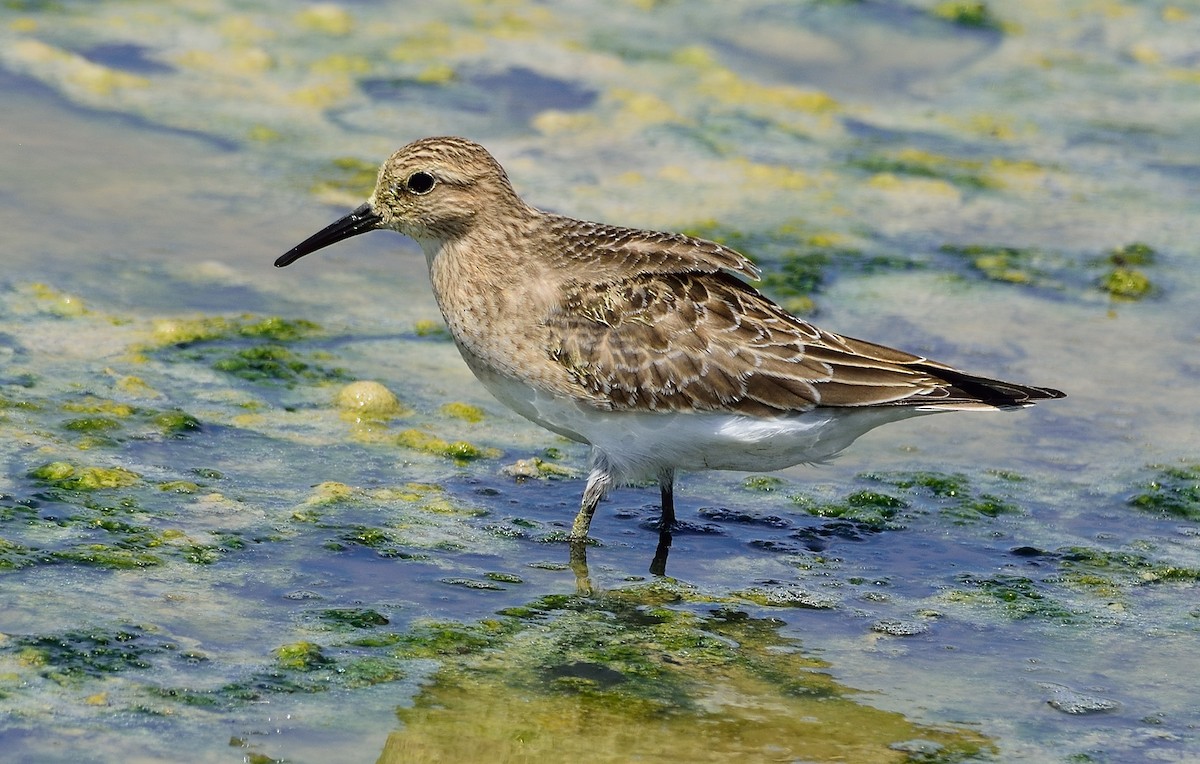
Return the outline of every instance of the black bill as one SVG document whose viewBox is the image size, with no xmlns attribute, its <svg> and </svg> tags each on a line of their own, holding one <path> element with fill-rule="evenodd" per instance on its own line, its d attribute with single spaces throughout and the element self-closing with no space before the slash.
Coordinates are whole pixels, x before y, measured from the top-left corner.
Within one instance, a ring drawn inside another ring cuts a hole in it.
<svg viewBox="0 0 1200 764">
<path fill-rule="evenodd" d="M 294 247 L 276 260 L 274 264 L 277 267 L 284 267 L 304 256 L 340 241 L 376 229 L 379 225 L 381 218 L 372 208 L 369 203 L 364 203 L 347 215 L 326 227 Z"/>
</svg>

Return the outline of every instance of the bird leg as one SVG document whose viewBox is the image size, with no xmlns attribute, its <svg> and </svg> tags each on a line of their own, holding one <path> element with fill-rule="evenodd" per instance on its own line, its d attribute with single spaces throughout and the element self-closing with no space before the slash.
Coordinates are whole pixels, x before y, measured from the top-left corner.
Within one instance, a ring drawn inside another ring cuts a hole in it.
<svg viewBox="0 0 1200 764">
<path fill-rule="evenodd" d="M 670 468 L 665 468 L 659 472 L 659 479 L 661 495 L 661 508 L 660 531 L 668 532 L 676 522 L 673 498 L 673 492 L 674 470 Z"/>
<path fill-rule="evenodd" d="M 583 541 L 575 540 L 570 543 L 569 565 L 576 578 L 576 593 L 583 596 L 591 596 L 594 592 L 594 587 L 591 580 L 587 560 L 587 545 Z"/>
<path fill-rule="evenodd" d="M 600 500 L 605 496 L 612 484 L 612 476 L 608 471 L 598 466 L 593 468 L 587 480 L 581 507 L 575 518 L 568 538 L 573 541 L 582 541 L 587 539 L 591 521 Z"/>
</svg>

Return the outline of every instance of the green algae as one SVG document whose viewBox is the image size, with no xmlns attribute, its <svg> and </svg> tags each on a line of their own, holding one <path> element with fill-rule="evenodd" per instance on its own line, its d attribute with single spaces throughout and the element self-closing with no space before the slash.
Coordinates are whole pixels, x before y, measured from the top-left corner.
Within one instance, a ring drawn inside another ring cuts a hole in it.
<svg viewBox="0 0 1200 764">
<path fill-rule="evenodd" d="M 62 461 L 45 463 L 29 472 L 29 477 L 53 487 L 70 491 L 80 491 L 85 492 L 129 487 L 137 484 L 141 478 L 137 473 L 118 467 L 81 466 Z"/>
<path fill-rule="evenodd" d="M 856 247 L 847 246 L 848 237 L 831 233 L 814 232 L 802 223 L 793 222 L 761 230 L 740 230 L 709 221 L 696 224 L 684 229 L 689 235 L 718 242 L 739 251 L 762 268 L 761 288 L 790 312 L 800 315 L 813 314 L 816 309 L 815 298 L 835 276 L 845 273 L 869 274 L 909 270 L 922 267 L 922 263 L 910 257 L 884 253 L 868 253 Z"/>
<path fill-rule="evenodd" d="M 1134 242 L 1113 250 L 1100 261 L 1106 269 L 1097 281 L 1097 286 L 1115 300 L 1122 301 L 1135 301 L 1143 299 L 1155 291 L 1155 286 L 1142 268 L 1155 264 L 1157 253 L 1151 246 L 1138 242 Z"/>
<path fill-rule="evenodd" d="M 418 337 L 447 341 L 452 339 L 450 333 L 442 320 L 420 319 L 414 322 L 413 329 L 414 334 Z"/>
<path fill-rule="evenodd" d="M 1156 470 L 1155 477 L 1141 486 L 1141 490 L 1128 500 L 1129 505 L 1143 511 L 1165 516 L 1175 517 L 1195 522 L 1200 521 L 1200 464 L 1186 464 L 1184 465 L 1159 465 L 1152 468 Z"/>
<path fill-rule="evenodd" d="M 1116 299 L 1134 301 L 1142 299 L 1153 291 L 1153 286 L 1147 276 L 1139 270 L 1131 268 L 1118 266 L 1113 268 L 1101 278 L 1099 284 L 1101 289 Z"/>
<path fill-rule="evenodd" d="M 223 356 L 212 362 L 212 368 L 252 382 L 270 382 L 288 384 L 299 382 L 319 383 L 343 381 L 350 378 L 345 369 L 325 367 L 282 345 L 267 344 L 245 348 Z"/>
<path fill-rule="evenodd" d="M 251 382 L 290 385 L 334 382 L 349 379 L 345 370 L 324 365 L 323 353 L 294 351 L 289 345 L 322 337 L 324 333 L 319 325 L 302 319 L 292 320 L 276 317 L 259 317 L 247 314 L 237 317 L 212 316 L 195 318 L 163 319 L 155 322 L 148 342 L 140 348 L 142 352 L 152 352 L 169 361 L 202 362 L 217 370 Z"/>
<path fill-rule="evenodd" d="M 368 526 L 357 526 L 343 532 L 338 538 L 345 543 L 376 549 L 385 549 L 393 547 L 398 541 L 392 533 L 382 529 Z"/>
<path fill-rule="evenodd" d="M 181 410 L 159 411 L 134 407 L 112 401 L 91 399 L 84 402 L 69 402 L 62 405 L 62 410 L 74 412 L 89 412 L 94 415 L 68 419 L 62 422 L 61 427 L 66 432 L 84 436 L 76 444 L 78 448 L 85 449 L 100 446 L 115 446 L 131 437 L 131 428 L 138 435 L 137 429 L 149 427 L 164 437 L 183 437 L 202 428 L 197 418 Z"/>
<path fill-rule="evenodd" d="M 956 578 L 957 587 L 950 589 L 942 595 L 945 601 L 983 606 L 997 611 L 1013 620 L 1033 619 L 1063 623 L 1075 623 L 1080 617 L 1045 591 L 1045 585 L 1028 577 L 1008 574 L 985 576 L 962 574 Z"/>
<path fill-rule="evenodd" d="M 938 251 L 970 265 L 973 271 L 990 281 L 1020 286 L 1058 290 L 1067 289 L 1080 296 L 1098 288 L 1116 301 L 1138 301 L 1154 293 L 1157 289 L 1144 269 L 1154 263 L 1157 253 L 1147 245 L 1135 242 L 1112 250 L 1102 257 L 1081 258 L 1033 247 L 1017 247 L 988 244 L 943 244 Z"/>
<path fill-rule="evenodd" d="M 1156 561 L 1140 553 L 1129 551 L 1099 549 L 1090 547 L 1072 546 L 1056 550 L 1062 577 L 1065 582 L 1091 589 L 1104 596 L 1111 596 L 1127 586 L 1177 582 L 1190 583 L 1200 581 L 1200 569 L 1183 567 Z"/>
<path fill-rule="evenodd" d="M 41 676 L 63 685 L 77 685 L 90 678 L 95 679 L 126 671 L 151 668 L 150 657 L 172 650 L 172 645 L 155 637 L 143 628 L 135 626 L 124 626 L 113 629 L 96 628 L 72 630 L 40 636 L 12 635 L 4 646 L 5 652 L 14 652 L 22 664 L 36 669 Z"/>
<path fill-rule="evenodd" d="M 336 628 L 352 630 L 368 629 L 375 628 L 389 624 L 389 619 L 374 609 L 366 608 L 336 608 L 321 611 L 317 615 L 322 622 Z"/>
<path fill-rule="evenodd" d="M 259 317 L 245 314 L 238 317 L 215 316 L 184 319 L 164 319 L 156 321 L 153 326 L 151 348 L 172 346 L 185 347 L 195 344 L 234 339 L 247 339 L 267 341 L 277 343 L 289 343 L 312 338 L 323 334 L 322 328 L 316 323 L 302 319 L 285 319 L 277 316 Z"/>
<path fill-rule="evenodd" d="M 8 571 L 20 569 L 36 564 L 38 554 L 36 550 L 0 537 L 0 571 Z"/>
<path fill-rule="evenodd" d="M 308 672 L 324 668 L 335 661 L 326 656 L 320 646 L 313 643 L 304 641 L 281 646 L 274 651 L 277 665 L 284 670 Z"/>
<path fill-rule="evenodd" d="M 218 562 L 231 552 L 246 548 L 247 544 L 246 540 L 236 533 L 221 533 L 215 534 L 215 543 L 203 544 L 193 542 L 182 545 L 181 550 L 182 559 L 187 563 L 202 565 L 210 565 Z"/>
<path fill-rule="evenodd" d="M 134 407 L 128 404 L 92 396 L 87 396 L 81 399 L 71 400 L 63 403 L 61 407 L 63 411 L 78 413 L 96 414 L 123 419 L 131 416 L 137 411 Z"/>
<path fill-rule="evenodd" d="M 500 453 L 497 449 L 480 447 L 466 441 L 446 441 L 430 433 L 416 429 L 407 429 L 396 435 L 396 444 L 402 447 L 445 457 L 463 464 L 479 459 L 499 457 Z"/>
<path fill-rule="evenodd" d="M 117 570 L 130 570 L 156 566 L 163 564 L 163 558 L 157 555 L 135 549 L 128 549 L 106 544 L 81 544 L 70 549 L 53 552 L 50 556 L 59 561 L 94 567 Z"/>
<path fill-rule="evenodd" d="M 905 149 L 897 152 L 865 155 L 851 160 L 849 164 L 853 167 L 873 173 L 882 173 L 943 180 L 955 185 L 974 190 L 998 188 L 999 184 L 987 172 L 989 164 L 980 160 L 955 158 L 913 149 Z"/>
<path fill-rule="evenodd" d="M 742 485 L 746 490 L 766 493 L 778 490 L 785 485 L 785 481 L 779 477 L 764 475 L 753 475 L 744 479 Z"/>
<path fill-rule="evenodd" d="M 520 629 L 519 621 L 511 618 L 499 619 L 487 619 L 471 623 L 432 620 L 418 621 L 402 633 L 395 635 L 391 642 L 392 651 L 395 657 L 411 659 L 418 658 L 436 658 L 476 654 L 501 647 L 509 636 Z"/>
<path fill-rule="evenodd" d="M 986 2 L 982 0 L 943 0 L 932 7 L 929 12 L 934 16 L 961 26 L 975 28 L 999 30 L 1003 27 Z"/>
<path fill-rule="evenodd" d="M 1049 258 L 1047 254 L 1037 249 L 973 244 L 969 245 L 959 245 L 945 244 L 940 247 L 940 251 L 963 259 L 988 280 L 1017 285 L 1032 286 L 1054 286 L 1057 284 L 1046 269 L 1045 264 Z"/>
<path fill-rule="evenodd" d="M 151 421 L 164 436 L 179 437 L 200 430 L 201 424 L 197 418 L 183 411 L 176 409 L 155 414 L 151 417 Z"/>
<path fill-rule="evenodd" d="M 994 494 L 974 489 L 968 476 L 958 473 L 949 474 L 929 471 L 863 473 L 860 478 L 888 484 L 913 495 L 927 495 L 938 499 L 940 514 L 962 523 L 1009 514 L 1021 513 L 1020 507 L 1011 501 Z M 1007 482 L 1018 482 L 1019 476 L 1008 474 L 997 474 L 996 477 Z"/>
<path fill-rule="evenodd" d="M 160 491 L 182 494 L 195 494 L 200 488 L 197 484 L 191 481 L 178 480 L 163 482 L 158 486 Z"/>
<path fill-rule="evenodd" d="M 114 430 L 122 429 L 122 423 L 114 419 L 103 417 L 85 417 L 69 420 L 63 423 L 63 428 L 68 431 L 86 433 L 108 432 Z"/>
<path fill-rule="evenodd" d="M 792 497 L 793 502 L 808 514 L 818 517 L 839 519 L 851 522 L 858 526 L 872 530 L 892 529 L 898 527 L 892 522 L 900 511 L 908 507 L 909 503 L 901 498 L 879 492 L 863 490 L 851 493 L 843 501 L 828 503 L 816 503 L 804 496 Z"/>
<path fill-rule="evenodd" d="M 439 408 L 439 413 L 449 417 L 472 423 L 476 423 L 482 421 L 484 417 L 484 411 L 476 406 L 462 402 L 455 401 L 444 404 Z"/>
<path fill-rule="evenodd" d="M 393 649 L 405 656 L 442 658 L 442 667 L 409 707 L 397 711 L 405 727 L 391 736 L 380 762 L 410 761 L 415 754 L 450 761 L 520 757 L 546 762 L 627 760 L 642 757 L 692 761 L 775 760 L 890 762 L 914 761 L 901 749 L 914 738 L 934 741 L 937 761 L 959 761 L 993 750 L 989 740 L 969 730 L 923 728 L 898 715 L 858 703 L 823 670 L 825 664 L 801 654 L 796 643 L 779 635 L 783 622 L 721 607 L 703 614 L 666 605 L 695 599 L 695 593 L 666 582 L 617 590 L 597 597 L 551 595 L 529 603 L 510 615 L 471 624 L 430 621 L 401 636 Z"/>
<path fill-rule="evenodd" d="M 179 500 L 164 495 L 190 496 L 201 491 L 197 482 L 178 480 L 149 483 L 127 469 L 84 466 L 64 461 L 47 463 L 27 473 L 33 482 L 46 486 L 30 500 L 11 500 L 0 496 L 0 521 L 7 523 L 24 516 L 25 520 L 20 526 L 12 526 L 9 541 L 21 548 L 12 550 L 13 566 L 70 564 L 109 570 L 133 570 L 163 565 L 173 560 L 194 564 L 212 564 L 230 552 L 246 547 L 239 533 L 210 530 L 194 539 L 177 528 L 164 527 L 164 519 L 177 513 Z M 107 492 L 119 489 L 130 493 L 113 497 Z M 50 532 L 52 527 L 68 530 L 67 534 Z"/>
</svg>

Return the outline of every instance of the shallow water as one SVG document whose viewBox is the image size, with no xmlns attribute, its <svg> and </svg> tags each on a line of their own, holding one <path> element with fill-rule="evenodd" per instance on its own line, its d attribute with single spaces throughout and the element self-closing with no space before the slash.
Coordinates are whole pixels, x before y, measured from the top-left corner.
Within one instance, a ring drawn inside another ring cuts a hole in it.
<svg viewBox="0 0 1200 764">
<path fill-rule="evenodd" d="M 597 760 L 689 758 L 839 760 L 1188 761 L 1200 756 L 1196 689 L 1200 547 L 1198 235 L 1200 231 L 1200 12 L 1181 3 L 997 2 L 979 26 L 940 3 L 622 4 L 599 11 L 583 4 L 296 5 L 206 2 L 28 3 L 0 11 L 0 189 L 0 748 L 14 761 L 256 760 L 436 760 L 576 756 L 553 742 L 573 738 Z M 732 473 L 683 476 L 675 492 L 680 520 L 662 577 L 651 573 L 657 491 L 623 488 L 600 508 L 585 566 L 557 541 L 578 503 L 586 452 L 509 414 L 475 382 L 442 332 L 416 246 L 390 233 L 357 238 L 279 272 L 275 256 L 362 200 L 378 161 L 407 140 L 433 133 L 463 133 L 491 147 L 530 202 L 579 216 L 718 236 L 761 260 L 771 292 L 833 330 L 921 352 L 973 371 L 1063 388 L 1070 397 L 1015 414 L 922 418 L 873 431 L 832 464 L 784 470 L 775 482 Z M 391 418 L 357 422 L 335 400 L 352 380 L 382 381 L 402 403 Z M 1114 279 L 1153 286 L 1137 300 L 1104 290 Z M 544 468 L 520 480 L 505 469 L 536 456 Z"/>
</svg>

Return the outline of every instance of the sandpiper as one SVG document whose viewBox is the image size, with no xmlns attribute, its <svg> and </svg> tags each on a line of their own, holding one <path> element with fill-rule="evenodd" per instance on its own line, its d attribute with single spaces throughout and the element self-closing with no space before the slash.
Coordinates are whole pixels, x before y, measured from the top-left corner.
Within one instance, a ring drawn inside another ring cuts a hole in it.
<svg viewBox="0 0 1200 764">
<path fill-rule="evenodd" d="M 953 410 L 1005 410 L 1064 396 L 1061 391 L 975 376 L 913 354 L 824 331 L 786 311 L 743 280 L 759 278 L 758 268 L 741 254 L 717 243 L 687 236 L 582 221 L 532 208 L 515 193 L 503 168 L 482 146 L 461 137 L 434 137 L 416 141 L 396 151 L 382 166 L 371 199 L 276 259 L 278 268 L 341 240 L 376 229 L 391 229 L 418 241 L 427 261 L 434 295 L 460 353 L 474 374 L 497 399 L 528 419 L 562 436 L 591 446 L 590 472 L 570 538 L 585 540 L 597 505 L 613 485 L 656 478 L 661 489 L 663 529 L 674 523 L 673 486 L 676 470 L 710 469 L 767 471 L 829 459 L 875 426 L 922 414 Z"/>
</svg>

